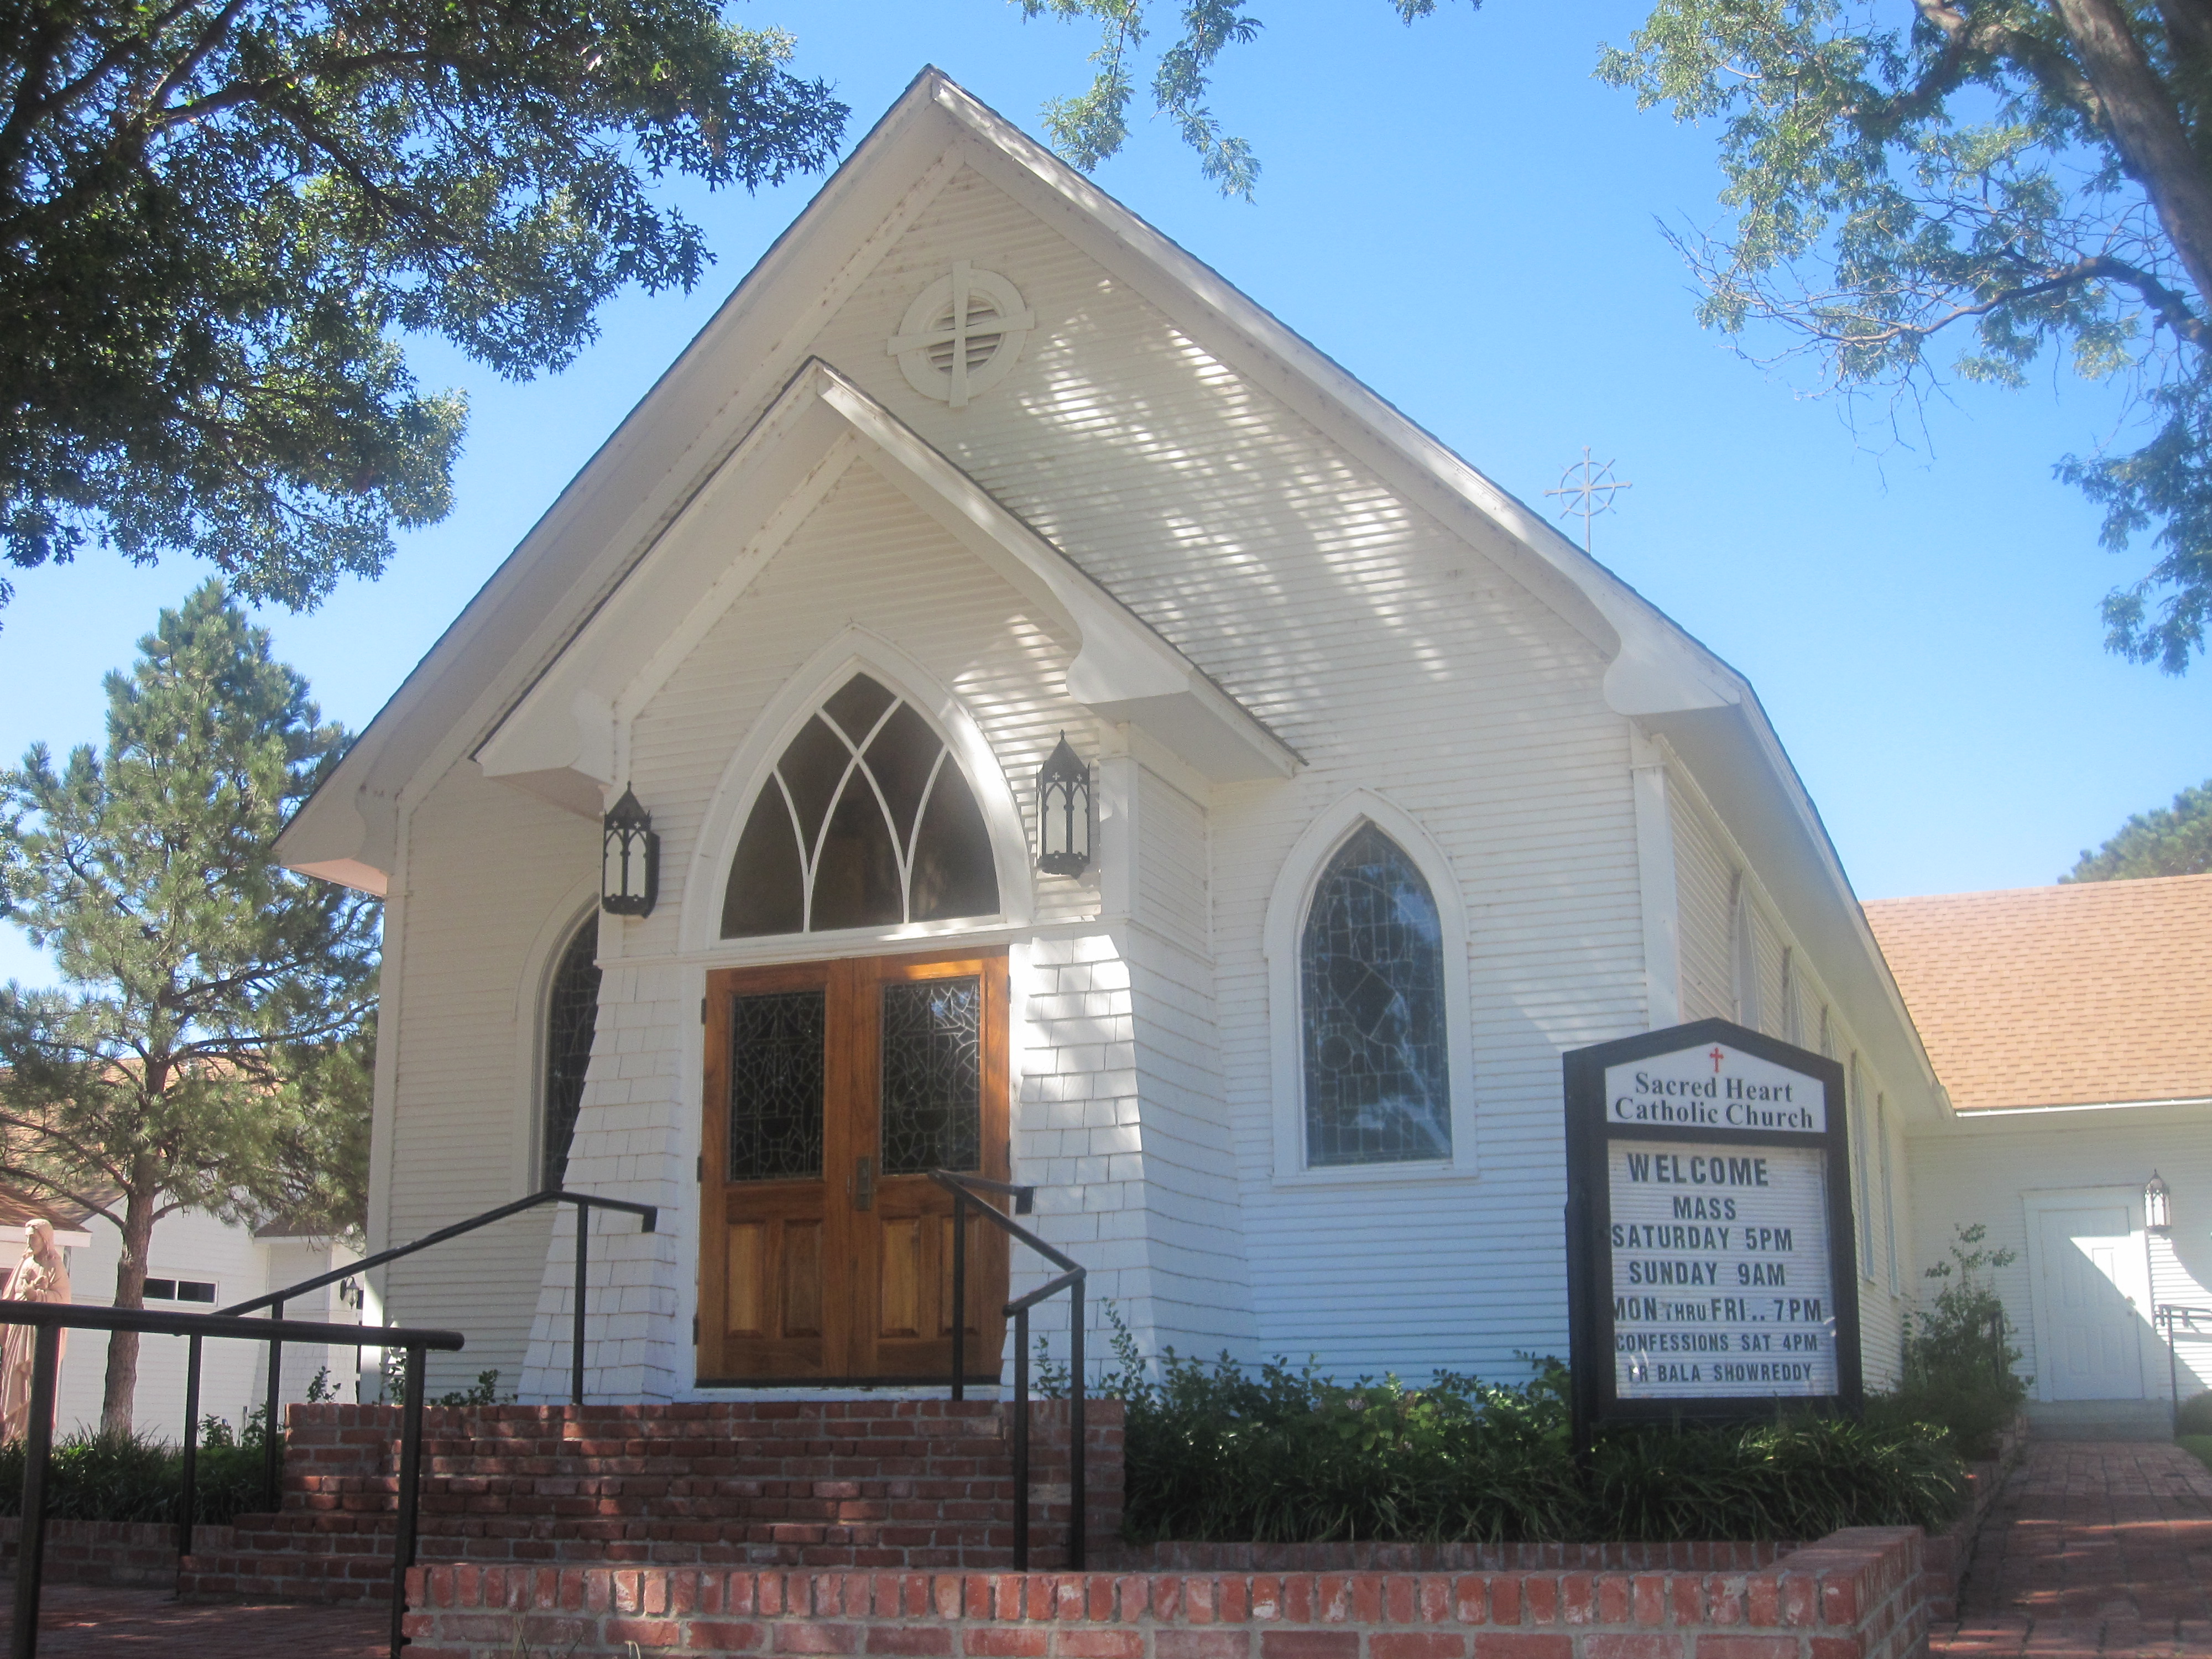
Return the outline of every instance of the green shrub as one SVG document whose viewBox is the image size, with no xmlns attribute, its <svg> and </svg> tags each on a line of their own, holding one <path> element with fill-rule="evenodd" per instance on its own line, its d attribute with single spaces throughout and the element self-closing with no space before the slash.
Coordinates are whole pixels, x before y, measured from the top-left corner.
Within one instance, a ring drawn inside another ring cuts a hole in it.
<svg viewBox="0 0 2212 1659">
<path fill-rule="evenodd" d="M 2212 1436 L 2212 1392 L 2203 1392 L 2181 1401 L 2176 1414 L 2176 1433 L 2181 1436 Z"/>
<path fill-rule="evenodd" d="M 143 1436 L 110 1437 L 78 1431 L 54 1443 L 46 1486 L 47 1512 L 51 1518 L 172 1523 L 177 1519 L 182 1474 L 182 1449 Z M 256 1412 L 241 1434 L 234 1434 L 222 1419 L 207 1419 L 197 1461 L 195 1519 L 206 1523 L 228 1523 L 237 1514 L 265 1510 L 264 1439 Z M 0 1447 L 0 1516 L 21 1514 L 25 1446 L 20 1439 Z"/>
<path fill-rule="evenodd" d="M 1918 1421 L 1944 1430 L 1959 1455 L 1971 1461 L 1995 1457 L 2002 1431 L 2013 1421 L 2027 1395 L 2029 1382 L 2013 1370 L 2021 1353 L 2006 1340 L 2007 1323 L 2003 1304 L 1984 1274 L 2016 1259 L 2014 1251 L 1982 1249 L 1987 1229 L 1979 1224 L 1955 1228 L 1950 1260 L 1927 1269 L 1927 1278 L 1944 1282 L 1928 1309 L 1908 1317 L 1902 1353 L 1902 1380 L 1897 1391 L 1870 1402 L 1869 1421 L 1892 1429 Z"/>
<path fill-rule="evenodd" d="M 1572 1459 L 1565 1366 L 1543 1360 L 1529 1383 L 1510 1388 L 1442 1372 L 1429 1387 L 1412 1389 L 1394 1377 L 1345 1386 L 1277 1362 L 1250 1376 L 1224 1357 L 1210 1368 L 1169 1353 L 1152 1376 L 1117 1328 L 1120 1370 L 1104 1386 L 1126 1402 L 1125 1535 L 1136 1543 L 1172 1539 L 1230 1541 L 1809 1539 L 1850 1524 L 1945 1524 L 1963 1495 L 1963 1469 L 1940 1433 L 1912 1422 L 1888 1429 L 1804 1415 L 1754 1427 L 1612 1430 L 1597 1443 L 1586 1475 Z"/>
</svg>

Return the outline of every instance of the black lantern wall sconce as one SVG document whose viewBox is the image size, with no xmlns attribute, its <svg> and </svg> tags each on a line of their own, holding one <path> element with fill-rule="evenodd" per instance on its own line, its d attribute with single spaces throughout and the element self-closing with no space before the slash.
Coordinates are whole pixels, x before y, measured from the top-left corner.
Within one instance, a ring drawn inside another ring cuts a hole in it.
<svg viewBox="0 0 2212 1659">
<path fill-rule="evenodd" d="M 603 819 L 602 908 L 611 915 L 643 916 L 650 914 L 657 899 L 659 838 L 652 830 L 650 816 L 627 786 L 622 797 Z"/>
<path fill-rule="evenodd" d="M 1038 868 L 1042 873 L 1063 876 L 1080 876 L 1091 863 L 1092 797 L 1090 769 L 1068 744 L 1063 732 L 1056 746 L 1040 769 L 1037 775 Z"/>
<path fill-rule="evenodd" d="M 2147 1231 L 2160 1233 L 2168 1232 L 2172 1227 L 2170 1189 L 2155 1170 L 2143 1192 Z"/>
</svg>

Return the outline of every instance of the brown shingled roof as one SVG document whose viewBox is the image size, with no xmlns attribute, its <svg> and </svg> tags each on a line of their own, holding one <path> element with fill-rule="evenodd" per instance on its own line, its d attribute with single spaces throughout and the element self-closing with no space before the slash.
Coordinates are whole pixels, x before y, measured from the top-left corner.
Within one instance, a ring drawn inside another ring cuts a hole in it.
<svg viewBox="0 0 2212 1659">
<path fill-rule="evenodd" d="M 1958 1109 L 2212 1098 L 2212 873 L 1877 901 L 1863 907 L 1938 1075 Z"/>
</svg>

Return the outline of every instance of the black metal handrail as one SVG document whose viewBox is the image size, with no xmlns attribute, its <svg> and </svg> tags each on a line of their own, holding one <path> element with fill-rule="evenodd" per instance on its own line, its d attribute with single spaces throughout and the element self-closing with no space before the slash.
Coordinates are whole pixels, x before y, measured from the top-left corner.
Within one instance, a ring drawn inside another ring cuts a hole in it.
<svg viewBox="0 0 2212 1659">
<path fill-rule="evenodd" d="M 42 1578 L 46 1487 L 56 1407 L 60 1332 L 65 1328 L 186 1335 L 196 1359 L 204 1337 L 264 1342 L 344 1340 L 353 1328 L 336 1324 L 277 1319 L 251 1319 L 223 1314 L 189 1314 L 0 1300 L 0 1322 L 35 1328 L 21 1497 L 10 1659 L 35 1659 Z M 405 1352 L 405 1389 L 390 1626 L 390 1659 L 401 1659 L 405 1573 L 413 1564 L 416 1547 L 425 1358 L 427 1351 L 457 1352 L 465 1346 L 463 1334 L 447 1330 L 391 1328 L 380 1332 L 385 1341 Z M 184 1494 L 188 1521 L 194 1494 L 188 1480 Z"/>
<path fill-rule="evenodd" d="M 572 1403 L 583 1404 L 586 1272 L 590 1211 L 596 1207 L 640 1216 L 642 1233 L 656 1231 L 658 1206 L 550 1188 L 496 1207 L 428 1235 L 216 1311 L 230 1316 L 270 1308 L 271 1319 L 282 1319 L 287 1300 L 428 1249 L 534 1207 L 550 1203 L 573 1203 L 578 1206 L 572 1342 Z M 189 1555 L 196 1473 L 202 1352 L 196 1338 L 188 1351 L 183 1453 L 185 1510 L 180 1524 L 179 1553 Z M 280 1434 L 282 1340 L 270 1342 L 264 1418 L 264 1492 L 272 1507 L 280 1500 L 282 1438 Z M 356 1335 L 352 1346 L 392 1347 L 391 1342 L 364 1343 Z"/>
<path fill-rule="evenodd" d="M 2165 1325 L 2169 1356 L 2169 1395 L 2172 1433 L 2179 1434 L 2179 1415 L 2178 1363 L 2175 1328 L 2177 1322 L 2186 1325 L 2193 1334 L 2197 1334 L 2197 1319 L 2203 1318 L 2212 1322 L 2212 1308 L 2169 1304 L 2154 1304 L 2154 1326 Z"/>
<path fill-rule="evenodd" d="M 220 1314 L 250 1314 L 268 1306 L 270 1318 L 283 1318 L 285 1302 L 430 1248 L 545 1203 L 572 1203 L 575 1209 L 575 1331 L 568 1346 L 568 1399 L 584 1406 L 584 1269 L 588 1262 L 592 1210 L 618 1210 L 642 1219 L 638 1232 L 652 1232 L 660 1216 L 659 1206 L 548 1188 L 422 1237 L 286 1286 L 215 1311 Z M 177 1522 L 177 1553 L 192 1553 L 192 1505 L 199 1477 L 199 1337 L 184 1359 L 184 1520 Z M 264 1496 L 272 1508 L 281 1502 L 281 1477 L 283 1474 L 283 1437 L 279 1431 L 279 1414 L 283 1409 L 283 1342 L 271 1340 L 267 1395 L 261 1411 Z M 396 1347 L 396 1343 L 362 1343 L 357 1327 L 353 1347 Z"/>
<path fill-rule="evenodd" d="M 929 1177 L 954 1195 L 951 1395 L 956 1401 L 965 1398 L 966 1231 L 964 1213 L 969 1204 L 1000 1229 L 1063 1270 L 1058 1276 L 1006 1305 L 1003 1312 L 1016 1321 L 1013 1478 L 1016 1496 L 1014 1555 L 1016 1571 L 1026 1571 L 1029 1564 L 1029 1310 L 1065 1289 L 1068 1292 L 1070 1307 L 1070 1570 L 1085 1570 L 1086 1508 L 1084 1376 L 1085 1267 L 989 1203 L 988 1195 L 1011 1196 L 1017 1214 L 1031 1212 L 1035 1188 L 938 1169 Z"/>
</svg>

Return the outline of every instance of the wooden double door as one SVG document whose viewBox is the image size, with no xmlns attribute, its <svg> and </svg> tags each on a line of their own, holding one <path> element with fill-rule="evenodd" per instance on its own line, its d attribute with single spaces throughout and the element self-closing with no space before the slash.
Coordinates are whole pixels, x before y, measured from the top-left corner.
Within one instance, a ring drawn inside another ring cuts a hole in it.
<svg viewBox="0 0 2212 1659">
<path fill-rule="evenodd" d="M 709 975 L 706 1027 L 699 1372 L 701 1382 L 942 1382 L 950 1376 L 953 1322 L 952 1195 L 927 1177 L 937 1168 L 1008 1179 L 1007 994 L 1005 955 L 969 953 L 860 959 L 719 971 Z M 973 1380 L 998 1380 L 1008 1263 L 1006 1235 L 970 1211 L 968 1221 L 965 1370 Z"/>
</svg>

